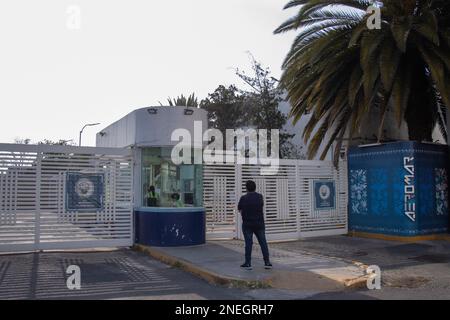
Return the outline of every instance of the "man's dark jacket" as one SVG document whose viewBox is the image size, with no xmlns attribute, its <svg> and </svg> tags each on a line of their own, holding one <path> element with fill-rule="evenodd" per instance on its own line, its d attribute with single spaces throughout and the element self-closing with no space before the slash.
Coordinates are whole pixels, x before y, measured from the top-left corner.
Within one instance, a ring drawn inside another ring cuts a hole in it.
<svg viewBox="0 0 450 320">
<path fill-rule="evenodd" d="M 264 204 L 263 196 L 261 194 L 254 192 L 250 192 L 245 195 L 241 197 L 238 205 L 238 209 L 242 214 L 243 226 L 258 229 L 265 228 L 263 208 Z"/>
</svg>

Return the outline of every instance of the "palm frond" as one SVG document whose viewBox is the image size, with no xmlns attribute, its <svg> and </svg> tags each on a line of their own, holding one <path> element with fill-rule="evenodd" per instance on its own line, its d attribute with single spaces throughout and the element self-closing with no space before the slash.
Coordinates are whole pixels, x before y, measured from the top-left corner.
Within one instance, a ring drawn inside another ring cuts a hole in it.
<svg viewBox="0 0 450 320">
<path fill-rule="evenodd" d="M 294 31 L 298 33 L 284 61 L 280 86 L 288 91 L 288 98 L 291 104 L 290 117 L 297 123 L 308 111 L 311 117 L 303 131 L 303 138 L 308 144 L 309 157 L 314 157 L 324 142 L 323 157 L 334 144 L 336 157 L 344 140 L 351 141 L 356 133 L 365 125 L 364 121 L 378 122 L 376 135 L 382 140 L 385 123 L 392 109 L 399 126 L 403 121 L 407 122 L 410 134 L 424 129 L 427 133 L 414 136 L 431 140 L 431 130 L 436 120 L 443 125 L 443 115 L 439 114 L 435 118 L 436 107 L 423 101 L 440 101 L 441 105 L 450 106 L 450 22 L 450 6 L 447 1 L 439 0 L 387 0 L 381 1 L 382 25 L 381 30 L 369 30 L 366 23 L 369 16 L 365 10 L 374 2 L 369 0 L 292 0 L 284 8 L 299 8 L 294 16 L 279 27 L 274 33 Z M 414 111 L 420 111 L 423 122 L 411 121 Z M 368 118 L 369 113 L 377 112 L 379 116 Z M 420 100 L 413 98 L 420 92 Z M 413 127 L 419 124 L 425 127 Z"/>
</svg>

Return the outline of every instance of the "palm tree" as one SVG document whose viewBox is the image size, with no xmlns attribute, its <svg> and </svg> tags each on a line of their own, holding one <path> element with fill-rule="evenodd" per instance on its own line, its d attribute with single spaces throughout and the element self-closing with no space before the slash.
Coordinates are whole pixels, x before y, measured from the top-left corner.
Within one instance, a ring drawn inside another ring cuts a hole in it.
<svg viewBox="0 0 450 320">
<path fill-rule="evenodd" d="M 314 157 L 323 141 L 327 140 L 321 159 L 325 157 L 332 144 L 336 141 L 335 160 L 345 138 L 351 139 L 364 125 L 364 121 L 379 121 L 378 140 L 382 140 L 383 128 L 388 110 L 392 109 L 398 124 L 406 120 L 410 139 L 416 141 L 431 141 L 436 122 L 443 119 L 440 115 L 442 106 L 450 106 L 450 55 L 449 0 L 387 0 L 381 1 L 359 0 L 294 0 L 287 3 L 286 8 L 299 7 L 297 14 L 279 27 L 274 33 L 279 33 L 296 30 L 298 34 L 284 62 L 281 84 L 287 91 L 292 106 L 291 115 L 297 122 L 307 111 L 312 113 L 311 119 L 304 130 L 303 137 L 309 144 L 308 155 Z M 381 29 L 368 29 L 368 21 L 371 15 L 366 10 L 372 4 L 381 9 Z M 380 118 L 363 120 L 365 115 L 372 110 L 378 110 Z"/>
<path fill-rule="evenodd" d="M 198 108 L 199 106 L 198 98 L 195 95 L 195 93 L 192 93 L 191 95 L 187 97 L 182 94 L 178 97 L 173 99 L 169 97 L 168 100 L 169 106 L 176 106 L 193 107 Z M 161 102 L 160 105 L 162 105 Z"/>
</svg>

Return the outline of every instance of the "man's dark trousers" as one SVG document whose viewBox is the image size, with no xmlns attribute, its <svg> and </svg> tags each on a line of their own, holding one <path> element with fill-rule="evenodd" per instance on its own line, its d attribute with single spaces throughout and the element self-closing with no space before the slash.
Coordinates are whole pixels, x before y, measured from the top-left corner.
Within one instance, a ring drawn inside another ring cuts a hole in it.
<svg viewBox="0 0 450 320">
<path fill-rule="evenodd" d="M 255 227 L 242 225 L 242 229 L 245 241 L 245 263 L 252 265 L 251 264 L 251 260 L 253 241 L 253 233 L 256 236 L 261 248 L 263 256 L 265 262 L 270 262 L 269 256 L 269 252 L 265 234 L 265 227 Z"/>
</svg>

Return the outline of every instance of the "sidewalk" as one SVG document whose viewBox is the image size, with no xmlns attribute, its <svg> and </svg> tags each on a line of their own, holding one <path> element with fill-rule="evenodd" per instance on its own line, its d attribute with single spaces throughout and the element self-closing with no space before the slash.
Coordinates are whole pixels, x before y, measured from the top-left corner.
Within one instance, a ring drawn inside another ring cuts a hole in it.
<svg viewBox="0 0 450 320">
<path fill-rule="evenodd" d="M 234 287 L 261 288 L 269 288 L 293 290 L 310 290 L 333 291 L 351 287 L 363 287 L 366 283 L 365 269 L 363 265 L 336 258 L 323 256 L 306 252 L 294 252 L 270 246 L 271 259 L 274 266 L 273 270 L 265 270 L 259 246 L 255 244 L 253 252 L 252 271 L 242 270 L 239 266 L 243 263 L 244 251 L 244 243 L 240 241 L 213 241 L 201 246 L 176 248 L 162 248 L 148 247 L 137 245 L 136 249 L 164 262 L 180 268 L 198 276 L 211 283 Z"/>
<path fill-rule="evenodd" d="M 301 252 L 306 252 L 339 258 L 345 261 L 358 261 L 365 265 L 376 265 L 380 267 L 382 272 L 382 282 L 383 292 L 371 292 L 374 297 L 386 295 L 386 291 L 392 290 L 407 296 L 415 293 L 414 297 L 424 298 L 450 298 L 450 242 L 441 240 L 429 241 L 420 241 L 413 243 L 408 243 L 342 236 L 334 236 L 308 239 L 300 241 L 271 244 L 274 248 L 296 253 Z"/>
</svg>

